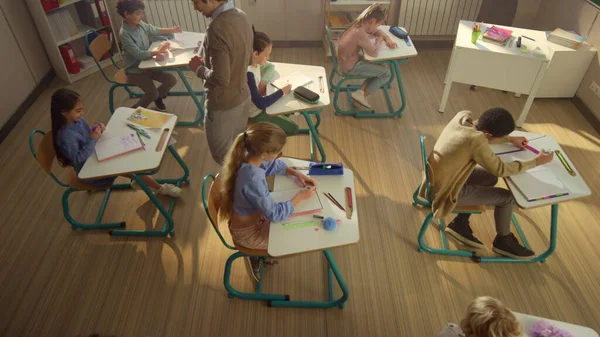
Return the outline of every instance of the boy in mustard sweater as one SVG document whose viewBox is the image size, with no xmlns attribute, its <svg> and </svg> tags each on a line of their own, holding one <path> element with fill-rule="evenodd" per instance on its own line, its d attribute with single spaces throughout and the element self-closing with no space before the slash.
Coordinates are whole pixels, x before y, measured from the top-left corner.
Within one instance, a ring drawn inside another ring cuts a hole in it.
<svg viewBox="0 0 600 337">
<path fill-rule="evenodd" d="M 493 243 L 493 252 L 517 259 L 528 259 L 536 254 L 520 244 L 510 229 L 510 224 L 514 199 L 510 191 L 495 186 L 499 177 L 514 175 L 551 161 L 554 154 L 542 152 L 534 159 L 522 162 L 518 161 L 506 163 L 494 154 L 488 143 L 510 142 L 524 150 L 528 140 L 523 137 L 511 137 L 507 136 L 516 128 L 512 115 L 506 110 L 501 108 L 493 108 L 484 112 L 478 120 L 473 121 L 470 111 L 460 111 L 443 130 L 428 159 L 433 173 L 430 179 L 431 189 L 432 209 L 436 218 L 447 216 L 457 206 L 495 205 L 494 215 L 497 235 Z M 473 234 L 469 224 L 470 214 L 459 214 L 446 228 L 447 233 L 466 245 L 476 248 L 484 248 L 483 244 Z M 421 184 L 420 196 L 425 197 L 425 184 Z"/>
</svg>

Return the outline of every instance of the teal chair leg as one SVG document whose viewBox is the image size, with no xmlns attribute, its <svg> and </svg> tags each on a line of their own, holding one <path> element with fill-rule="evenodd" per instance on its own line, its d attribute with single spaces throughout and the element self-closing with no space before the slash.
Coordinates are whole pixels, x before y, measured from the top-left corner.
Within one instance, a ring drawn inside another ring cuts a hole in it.
<svg viewBox="0 0 600 337">
<path fill-rule="evenodd" d="M 236 259 L 243 257 L 247 257 L 247 255 L 243 253 L 238 251 L 229 257 L 226 262 L 223 280 L 224 286 L 228 293 L 228 297 L 231 298 L 235 297 L 247 300 L 274 301 L 289 301 L 289 295 L 264 294 L 260 293 L 262 286 L 262 280 L 257 286 L 257 291 L 254 293 L 247 293 L 241 292 L 236 289 L 231 285 L 230 280 L 232 264 Z M 262 276 L 262 269 L 261 274 Z"/>
<path fill-rule="evenodd" d="M 113 115 L 115 110 L 114 103 L 114 90 L 119 86 L 118 84 L 114 84 L 109 90 L 109 110 L 112 116 L 112 113 Z"/>
<path fill-rule="evenodd" d="M 126 222 L 101 223 L 101 219 L 102 217 L 112 189 L 123 189 L 131 186 L 128 184 L 118 184 L 113 186 L 105 191 L 105 196 L 102 203 L 97 216 L 95 223 L 91 224 L 87 224 L 79 222 L 72 217 L 70 213 L 69 205 L 69 201 L 68 199 L 71 194 L 75 192 L 83 192 L 69 188 L 64 192 L 62 198 L 62 202 L 63 214 L 65 218 L 71 225 L 71 229 L 100 229 L 123 228 L 126 226 Z"/>
<path fill-rule="evenodd" d="M 268 306 L 281 307 L 318 308 L 331 308 L 336 307 L 343 308 L 349 296 L 349 290 L 334 259 L 332 254 L 328 249 L 322 252 L 328 264 L 328 301 L 319 302 L 311 301 L 291 301 L 271 300 Z M 334 277 L 337 282 L 343 294 L 338 299 L 334 300 L 333 285 L 333 281 Z"/>
<path fill-rule="evenodd" d="M 424 238 L 425 234 L 433 219 L 433 213 L 429 212 L 419 232 L 418 239 L 418 251 L 420 252 L 425 251 L 429 253 L 453 256 L 471 257 L 475 256 L 475 252 L 462 250 L 450 250 L 446 248 L 439 249 L 430 247 L 425 243 Z M 444 228 L 440 228 L 440 236 L 445 244 L 445 234 L 442 234 Z M 443 226 L 442 224 L 439 225 Z"/>
</svg>

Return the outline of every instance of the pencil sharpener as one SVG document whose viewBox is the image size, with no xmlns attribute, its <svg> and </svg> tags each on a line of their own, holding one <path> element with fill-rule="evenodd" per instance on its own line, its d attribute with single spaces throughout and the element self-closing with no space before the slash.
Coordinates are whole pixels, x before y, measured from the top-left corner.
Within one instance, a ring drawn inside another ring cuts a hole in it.
<svg viewBox="0 0 600 337">
<path fill-rule="evenodd" d="M 516 44 L 516 46 L 517 48 L 521 48 L 522 38 L 520 37 L 518 37 Z"/>
</svg>

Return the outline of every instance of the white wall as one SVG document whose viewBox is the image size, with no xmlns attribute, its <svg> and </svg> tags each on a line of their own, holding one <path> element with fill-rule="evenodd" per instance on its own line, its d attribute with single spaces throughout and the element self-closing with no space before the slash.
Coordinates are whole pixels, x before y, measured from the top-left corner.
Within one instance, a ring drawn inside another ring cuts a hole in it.
<svg viewBox="0 0 600 337">
<path fill-rule="evenodd" d="M 0 102 L 2 102 L 2 109 L 0 109 L 0 127 L 2 127 L 51 69 L 51 65 L 25 2 L 21 0 L 0 0 L 0 45 L 4 49 L 0 56 L 0 72 L 4 80 L 0 82 Z"/>
</svg>

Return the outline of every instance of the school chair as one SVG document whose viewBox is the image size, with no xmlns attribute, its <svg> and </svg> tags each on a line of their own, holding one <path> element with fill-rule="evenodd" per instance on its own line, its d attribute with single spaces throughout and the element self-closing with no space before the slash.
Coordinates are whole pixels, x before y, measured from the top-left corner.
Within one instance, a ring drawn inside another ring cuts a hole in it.
<svg viewBox="0 0 600 337">
<path fill-rule="evenodd" d="M 260 267 L 261 281 L 257 283 L 256 290 L 254 293 L 244 293 L 237 290 L 231 285 L 230 280 L 232 263 L 239 258 L 251 257 L 268 258 L 269 256 L 266 250 L 253 250 L 237 245 L 234 241 L 233 245 L 229 244 L 220 231 L 220 225 L 227 227 L 228 223 L 220 221 L 219 216 L 219 211 L 221 200 L 219 189 L 220 181 L 219 177 L 212 174 L 208 174 L 203 178 L 202 191 L 202 199 L 205 211 L 212 226 L 225 247 L 236 252 L 231 255 L 226 261 L 223 282 L 229 298 L 237 297 L 242 299 L 267 301 L 269 306 L 271 306 L 271 301 L 289 301 L 289 295 L 265 294 L 261 293 L 262 287 L 262 278 L 264 270 L 263 266 Z"/>
<path fill-rule="evenodd" d="M 426 196 L 425 200 L 419 198 L 420 184 L 413 194 L 413 207 L 421 206 L 427 208 L 429 211 L 422 225 L 418 235 L 418 252 L 425 251 L 429 253 L 453 256 L 469 257 L 475 262 L 532 262 L 529 260 L 518 260 L 506 257 L 500 257 L 478 256 L 475 251 L 463 250 L 454 250 L 448 248 L 445 230 L 446 224 L 442 218 L 438 219 L 438 228 L 440 235 L 442 248 L 433 248 L 427 245 L 424 240 L 425 235 L 433 219 L 433 215 L 431 197 L 431 183 L 434 171 L 435 162 L 431 162 L 427 155 L 427 142 L 425 136 L 420 136 L 421 160 L 425 177 L 425 186 Z M 452 213 L 457 214 L 480 214 L 486 211 L 485 206 L 456 206 Z M 512 221 L 524 245 L 528 248 L 530 248 L 526 238 L 517 220 L 513 213 Z"/>
<path fill-rule="evenodd" d="M 64 217 L 71 225 L 72 229 L 96 229 L 119 228 L 125 227 L 125 222 L 107 223 L 102 223 L 101 220 L 112 190 L 131 188 L 131 184 L 115 184 L 111 186 L 102 187 L 98 187 L 87 184 L 78 178 L 76 173 L 72 167 L 67 167 L 67 183 L 62 182 L 52 171 L 52 165 L 56 156 L 53 144 L 52 131 L 46 133 L 39 130 L 35 130 L 30 133 L 29 140 L 29 145 L 31 153 L 41 166 L 52 178 L 55 182 L 66 189 L 62 197 L 62 208 Z M 95 190 L 104 190 L 105 195 L 94 223 L 92 224 L 86 224 L 76 221 L 70 214 L 68 197 L 74 192 L 89 191 Z M 34 146 L 34 139 L 38 133 L 43 137 L 36 149 Z"/>
<path fill-rule="evenodd" d="M 328 45 L 331 53 L 332 61 L 332 69 L 329 78 L 329 87 L 334 93 L 333 104 L 336 115 L 347 115 L 357 117 L 386 117 L 390 114 L 376 114 L 371 110 L 355 110 L 351 95 L 352 92 L 360 89 L 362 84 L 347 84 L 344 88 L 342 85 L 346 82 L 352 80 L 365 80 L 372 77 L 366 76 L 345 74 L 337 59 L 337 48 L 334 48 L 328 25 L 325 25 L 325 31 Z M 391 76 L 389 81 L 385 83 L 382 87 L 384 91 L 386 98 L 389 107 L 393 107 L 388 89 L 394 79 L 394 72 L 391 70 Z M 344 110 L 339 107 L 338 100 L 340 92 L 344 92 L 347 94 L 347 98 L 350 110 Z M 339 81 L 334 82 L 336 75 L 339 77 Z M 382 63 L 386 64 L 385 62 L 372 62 L 378 64 Z"/>
<path fill-rule="evenodd" d="M 105 79 L 107 81 L 112 84 L 111 88 L 109 90 L 109 109 L 111 114 L 115 112 L 114 101 L 114 90 L 121 87 L 125 89 L 131 97 L 140 97 L 144 94 L 132 91 L 130 87 L 136 87 L 136 85 L 128 83 L 127 76 L 124 69 L 118 66 L 113 57 L 112 48 L 112 43 L 105 34 L 99 34 L 92 30 L 88 30 L 85 35 L 86 48 L 90 52 L 95 63 Z M 102 58 L 107 54 L 113 65 L 118 70 L 110 79 L 100 64 Z"/>
</svg>

